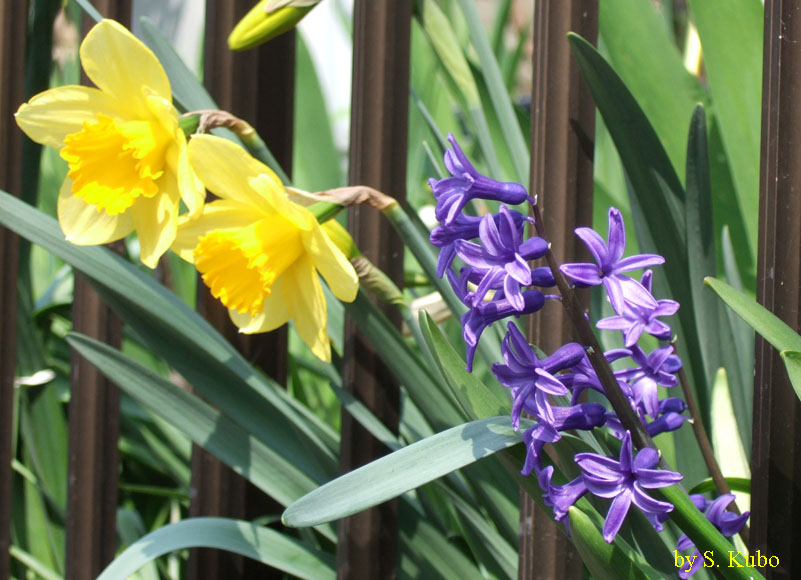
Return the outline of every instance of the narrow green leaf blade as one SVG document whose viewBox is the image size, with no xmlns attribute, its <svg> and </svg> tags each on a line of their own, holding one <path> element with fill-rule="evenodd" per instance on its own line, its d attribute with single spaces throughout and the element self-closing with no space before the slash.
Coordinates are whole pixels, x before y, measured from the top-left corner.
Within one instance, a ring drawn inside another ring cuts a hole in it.
<svg viewBox="0 0 801 580">
<path fill-rule="evenodd" d="M 523 437 L 512 428 L 508 417 L 492 417 L 457 426 L 413 444 L 342 476 L 313 491 L 289 506 L 281 517 L 287 526 L 299 527 L 316 525 L 353 514 L 393 498 L 496 452 L 521 442 Z"/>
<path fill-rule="evenodd" d="M 801 351 L 785 350 L 780 353 L 788 372 L 789 378 L 799 400 L 801 400 Z"/>
<path fill-rule="evenodd" d="M 145 536 L 129 547 L 102 572 L 97 580 L 126 580 L 147 563 L 162 555 L 178 550 L 195 547 L 214 548 L 240 554 L 297 577 L 312 580 L 335 578 L 334 558 L 329 554 L 311 548 L 296 540 L 269 528 L 257 526 L 248 522 L 233 519 L 204 517 L 188 519 L 159 529 Z"/>
</svg>

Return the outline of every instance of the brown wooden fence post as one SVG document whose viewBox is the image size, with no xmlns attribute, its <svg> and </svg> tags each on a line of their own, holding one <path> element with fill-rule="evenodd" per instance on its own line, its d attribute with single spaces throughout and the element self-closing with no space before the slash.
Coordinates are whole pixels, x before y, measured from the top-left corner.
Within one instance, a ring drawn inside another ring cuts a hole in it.
<svg viewBox="0 0 801 580">
<path fill-rule="evenodd" d="M 12 481 L 11 463 L 14 456 L 12 441 L 17 308 L 18 237 L 10 231 L 0 227 L 0 320 L 0 580 L 10 576 L 10 536 Z M 13 114 L 23 99 L 25 68 L 25 36 L 27 11 L 25 2 L 12 0 L 0 0 L 0 144 L 0 189 L 19 195 L 21 184 L 21 154 L 22 135 L 13 120 Z"/>
<path fill-rule="evenodd" d="M 207 0 L 206 7 L 204 78 L 206 87 L 220 108 L 229 111 L 250 123 L 264 140 L 286 172 L 291 174 L 294 95 L 295 32 L 289 32 L 255 49 L 240 53 L 231 52 L 227 45 L 227 38 L 234 26 L 255 3 L 248 0 L 223 1 Z M 190 515 L 195 516 L 223 516 L 250 519 L 269 513 L 280 514 L 281 507 L 245 480 L 198 446 L 193 450 Z M 285 384 L 287 376 L 287 327 L 263 335 L 241 336 L 230 320 L 226 309 L 212 297 L 203 283 L 198 281 L 198 310 L 253 363 L 279 383 Z M 283 574 L 254 561 L 215 550 L 197 549 L 190 553 L 188 577 L 193 580 L 225 578 L 282 578 Z"/>
<path fill-rule="evenodd" d="M 532 107 L 531 170 L 531 193 L 538 197 L 546 229 L 556 257 L 561 262 L 573 262 L 582 254 L 581 246 L 572 232 L 577 225 L 592 225 L 593 153 L 595 109 L 588 89 L 581 80 L 577 65 L 571 56 L 566 33 L 573 30 L 594 44 L 597 38 L 598 18 L 597 0 L 542 0 L 535 2 Z M 574 548 L 553 521 L 551 515 L 543 512 L 524 492 L 521 496 L 521 520 L 519 579 L 577 579 L 582 577 L 582 564 Z M 553 302 L 531 319 L 530 339 L 547 353 L 551 353 L 565 342 L 573 339 L 573 330 L 561 307 Z"/>
<path fill-rule="evenodd" d="M 801 13 L 797 2 L 766 0 L 765 7 L 761 160 L 757 288 L 757 300 L 798 332 L 801 327 L 799 308 L 801 296 L 801 175 L 799 136 L 801 132 L 801 43 Z M 751 553 L 758 549 L 762 555 L 778 557 L 779 567 L 764 569 L 769 578 L 801 578 L 801 447 L 801 405 L 792 388 L 780 356 L 766 341 L 757 335 L 754 395 L 754 415 L 752 456 Z"/>
<path fill-rule="evenodd" d="M 71 380 L 71 398 L 69 408 L 69 444 L 65 574 L 68 580 L 81 580 L 93 578 L 113 559 L 117 546 L 116 523 L 118 480 L 119 390 L 92 365 L 73 352 Z M 73 306 L 73 329 L 115 347 L 121 346 L 122 322 L 104 305 L 99 297 L 83 278 L 76 275 Z M 114 19 L 129 28 L 131 20 L 131 1 L 94 1 L 95 7 L 106 17 Z M 84 34 L 94 23 L 84 18 Z"/>
<path fill-rule="evenodd" d="M 411 2 L 407 0 L 356 0 L 354 8 L 353 82 L 349 182 L 374 187 L 399 200 L 405 199 L 409 81 L 409 62 Z M 397 500 L 340 520 L 337 557 L 338 579 L 389 579 L 397 576 Z M 397 432 L 399 421 L 399 386 L 352 321 L 346 319 L 344 386 L 366 405 L 389 428 Z M 387 273 L 400 286 L 403 278 L 403 243 L 386 220 L 372 209 L 355 207 L 349 211 L 349 228 L 357 245 L 371 261 Z M 341 468 L 347 472 L 389 451 L 343 411 L 342 421 Z M 387 311 L 398 324 L 399 320 L 392 312 Z"/>
</svg>

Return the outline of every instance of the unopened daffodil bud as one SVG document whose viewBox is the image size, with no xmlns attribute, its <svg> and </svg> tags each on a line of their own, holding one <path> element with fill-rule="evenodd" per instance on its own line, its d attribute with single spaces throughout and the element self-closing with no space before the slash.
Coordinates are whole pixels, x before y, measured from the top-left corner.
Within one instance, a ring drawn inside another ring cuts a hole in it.
<svg viewBox="0 0 801 580">
<path fill-rule="evenodd" d="M 229 48 L 238 51 L 252 48 L 290 30 L 313 8 L 322 0 L 262 0 L 255 5 L 235 27 L 228 39 Z"/>
</svg>

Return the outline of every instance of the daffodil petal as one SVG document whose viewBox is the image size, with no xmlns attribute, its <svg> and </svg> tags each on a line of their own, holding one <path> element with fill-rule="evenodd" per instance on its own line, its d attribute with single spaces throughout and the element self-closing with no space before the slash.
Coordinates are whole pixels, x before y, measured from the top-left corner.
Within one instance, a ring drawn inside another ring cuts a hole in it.
<svg viewBox="0 0 801 580">
<path fill-rule="evenodd" d="M 358 277 L 352 265 L 337 246 L 327 236 L 319 225 L 315 224 L 311 231 L 303 233 L 303 242 L 308 255 L 312 258 L 314 265 L 323 277 L 334 295 L 344 302 L 352 302 L 355 298 L 358 291 Z"/>
<path fill-rule="evenodd" d="M 229 200 L 218 200 L 205 205 L 205 209 L 199 217 L 194 219 L 185 215 L 180 218 L 177 234 L 171 248 L 175 252 L 183 259 L 194 264 L 193 252 L 197 245 L 200 238 L 213 230 L 246 228 L 254 222 L 253 211 L 251 207 L 240 202 Z"/>
<path fill-rule="evenodd" d="M 140 249 L 140 260 L 148 267 L 155 268 L 160 258 L 167 250 L 175 239 L 179 206 L 177 184 L 173 175 L 167 173 L 159 182 L 162 191 L 152 198 L 140 197 L 130 210 L 139 239 Z"/>
<path fill-rule="evenodd" d="M 269 168 L 252 157 L 241 147 L 225 139 L 211 135 L 196 135 L 190 141 L 188 147 L 189 160 L 192 168 L 208 189 L 220 198 L 239 201 L 269 213 L 274 213 L 272 204 L 250 186 L 250 179 L 263 174 L 280 185 L 280 181 Z"/>
<path fill-rule="evenodd" d="M 272 294 L 264 299 L 264 307 L 262 312 L 254 316 L 244 313 L 240 313 L 235 310 L 229 309 L 229 314 L 232 321 L 244 334 L 267 332 L 278 328 L 289 321 L 290 315 L 284 300 L 283 283 L 283 278 L 279 278 L 272 284 Z"/>
<path fill-rule="evenodd" d="M 29 102 L 21 105 L 15 116 L 17 125 L 33 140 L 43 145 L 59 149 L 63 147 L 65 136 L 81 131 L 85 122 L 96 122 L 98 113 L 106 115 L 115 120 L 127 119 L 126 109 L 115 99 L 95 88 L 73 85 L 69 85 L 45 91 L 31 98 Z"/>
<path fill-rule="evenodd" d="M 262 174 L 248 180 L 252 189 L 266 199 L 273 210 L 302 230 L 307 231 L 311 229 L 316 220 L 313 214 L 305 207 L 295 203 L 289 200 L 281 182 L 273 179 L 268 175 Z"/>
<path fill-rule="evenodd" d="M 72 180 L 67 178 L 63 183 L 59 193 L 57 208 L 58 220 L 67 240 L 76 245 L 95 245 L 108 243 L 123 238 L 135 228 L 129 211 L 115 215 L 109 215 L 103 211 L 98 211 L 96 207 L 86 203 L 72 194 Z"/>
<path fill-rule="evenodd" d="M 148 110 L 144 88 L 148 88 L 163 98 L 171 102 L 171 89 L 167 75 L 153 52 L 124 27 L 113 20 L 104 19 L 89 31 L 80 47 L 80 56 L 83 67 L 87 75 L 97 87 L 115 98 L 132 113 L 132 117 L 143 119 L 148 117 Z"/>
<path fill-rule="evenodd" d="M 189 160 L 186 142 L 182 139 L 176 142 L 174 146 L 177 159 L 176 164 L 176 173 L 182 200 L 184 201 L 189 212 L 189 216 L 194 218 L 200 215 L 203 211 L 206 193 L 205 187 L 192 169 Z"/>
<path fill-rule="evenodd" d="M 327 311 L 325 299 L 316 271 L 309 257 L 303 255 L 283 275 L 283 294 L 287 307 L 296 329 L 301 338 L 310 348 L 317 357 L 326 362 L 331 361 L 330 342 L 326 329 Z"/>
</svg>

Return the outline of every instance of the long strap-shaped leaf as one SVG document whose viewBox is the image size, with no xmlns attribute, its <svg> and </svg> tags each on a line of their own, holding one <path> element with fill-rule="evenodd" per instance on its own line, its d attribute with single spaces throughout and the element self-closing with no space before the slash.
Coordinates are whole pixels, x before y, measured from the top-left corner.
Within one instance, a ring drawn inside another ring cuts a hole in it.
<svg viewBox="0 0 801 580">
<path fill-rule="evenodd" d="M 492 417 L 457 426 L 411 445 L 344 475 L 308 494 L 287 508 L 282 518 L 286 525 L 298 527 L 312 526 L 350 515 L 393 498 L 496 452 L 521 442 L 523 436 L 513 430 L 508 417 Z"/>
<path fill-rule="evenodd" d="M 159 556 L 182 549 L 198 547 L 215 548 L 243 555 L 297 577 L 312 580 L 335 579 L 334 559 L 331 555 L 311 548 L 294 539 L 269 528 L 257 526 L 246 521 L 209 517 L 189 519 L 163 527 L 143 537 L 128 548 L 103 571 L 97 580 L 125 580 L 146 564 Z"/>
</svg>

